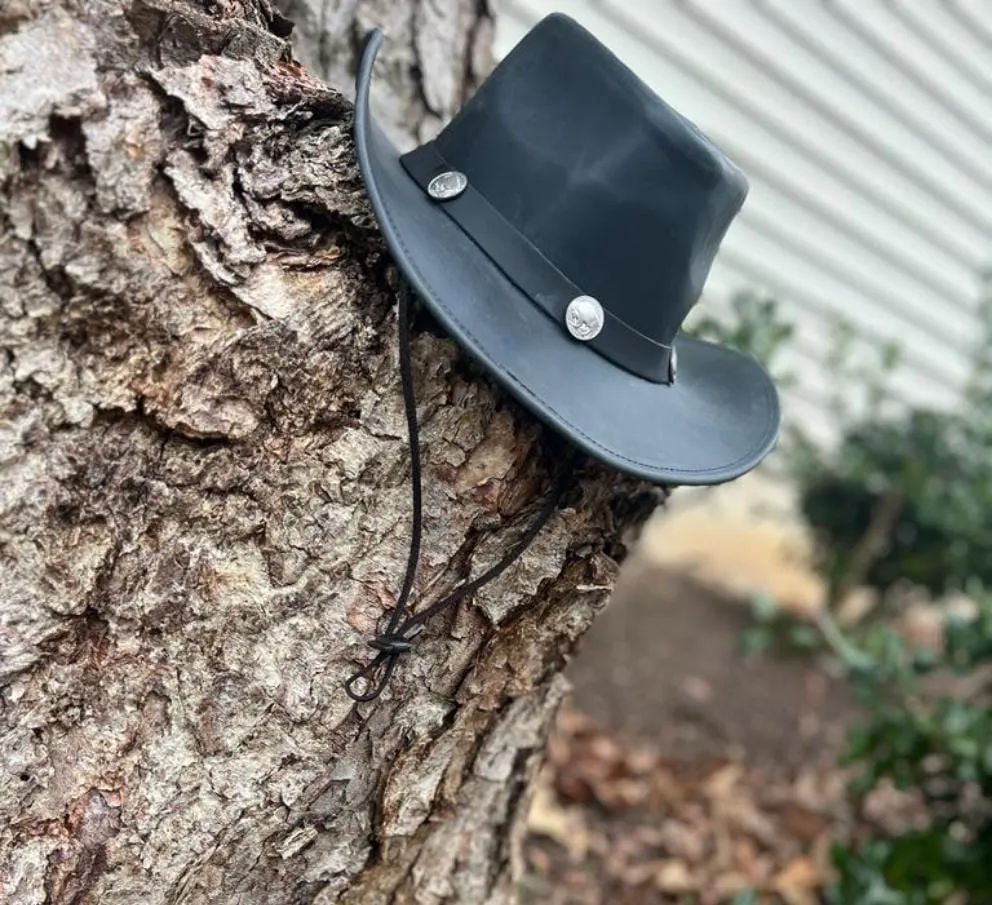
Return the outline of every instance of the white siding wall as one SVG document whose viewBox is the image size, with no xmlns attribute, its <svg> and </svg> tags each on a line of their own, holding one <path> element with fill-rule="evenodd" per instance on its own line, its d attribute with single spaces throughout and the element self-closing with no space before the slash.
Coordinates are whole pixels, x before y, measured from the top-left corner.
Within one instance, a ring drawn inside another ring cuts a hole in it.
<svg viewBox="0 0 992 905">
<path fill-rule="evenodd" d="M 717 311 L 734 289 L 754 288 L 776 296 L 799 334 L 786 363 L 800 375 L 800 387 L 784 395 L 786 419 L 796 419 L 824 443 L 834 438 L 826 407 L 832 379 L 822 365 L 831 313 L 855 322 L 862 336 L 859 356 L 884 341 L 897 340 L 905 362 L 893 380 L 902 403 L 953 406 L 967 371 L 967 351 L 976 334 L 980 271 L 992 264 L 992 0 L 558 0 L 497 0 L 497 52 L 504 55 L 541 16 L 558 9 L 588 27 L 672 106 L 692 120 L 747 172 L 752 188 L 744 210 L 727 235 L 700 306 Z"/>
</svg>

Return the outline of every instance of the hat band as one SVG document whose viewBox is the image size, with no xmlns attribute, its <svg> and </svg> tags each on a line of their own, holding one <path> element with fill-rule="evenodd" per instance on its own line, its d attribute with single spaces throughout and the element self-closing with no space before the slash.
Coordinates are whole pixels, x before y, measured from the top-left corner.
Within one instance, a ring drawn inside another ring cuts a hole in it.
<svg viewBox="0 0 992 905">
<path fill-rule="evenodd" d="M 535 246 L 508 221 L 467 181 L 461 180 L 450 197 L 437 200 L 447 214 L 525 295 L 562 327 L 566 325 L 565 314 L 570 302 L 587 294 L 570 280 Z M 674 377 L 674 359 L 672 346 L 656 342 L 619 319 L 604 306 L 602 327 L 596 335 L 585 342 L 599 354 L 632 373 L 656 383 L 670 384 Z M 458 171 L 442 155 L 432 141 L 402 156 L 400 160 L 406 171 L 427 194 L 430 183 L 439 175 Z"/>
</svg>

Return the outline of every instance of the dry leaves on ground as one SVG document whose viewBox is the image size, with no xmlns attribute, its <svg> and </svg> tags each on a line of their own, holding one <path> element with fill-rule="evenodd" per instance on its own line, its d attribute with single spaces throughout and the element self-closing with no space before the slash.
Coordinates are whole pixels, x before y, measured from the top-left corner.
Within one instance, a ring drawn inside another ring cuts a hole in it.
<svg viewBox="0 0 992 905">
<path fill-rule="evenodd" d="M 787 781 L 731 761 L 689 765 L 665 762 L 649 747 L 604 731 L 578 712 L 566 709 L 550 742 L 548 762 L 532 806 L 527 851 L 529 873 L 521 900 L 559 905 L 652 905 L 656 903 L 690 901 L 703 905 L 719 905 L 750 889 L 759 894 L 758 901 L 803 905 L 817 903 L 817 893 L 830 878 L 830 845 L 849 832 L 852 818 L 845 794 L 845 778 L 836 770 L 807 770 Z"/>
</svg>

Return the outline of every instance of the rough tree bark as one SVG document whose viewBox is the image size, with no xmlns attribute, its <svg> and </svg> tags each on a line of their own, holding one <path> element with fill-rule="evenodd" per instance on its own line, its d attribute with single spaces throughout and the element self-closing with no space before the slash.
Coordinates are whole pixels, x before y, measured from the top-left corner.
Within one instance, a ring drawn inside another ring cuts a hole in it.
<svg viewBox="0 0 992 905">
<path fill-rule="evenodd" d="M 264 0 L 8 0 L 0 9 L 0 900 L 15 904 L 502 902 L 511 900 L 523 814 L 548 723 L 563 693 L 562 664 L 608 595 L 624 548 L 622 533 L 649 514 L 658 492 L 586 463 L 565 507 L 518 565 L 473 601 L 426 629 L 377 705 L 354 705 L 341 683 L 371 653 L 365 644 L 398 587 L 408 544 L 409 462 L 396 366 L 395 276 L 355 171 L 349 103 L 291 60 L 285 20 Z M 418 590 L 428 600 L 501 556 L 536 507 L 553 469 L 539 426 L 511 403 L 421 316 L 413 349 L 424 438 L 426 533 Z M 335 23 L 352 54 L 357 4 L 338 3 Z"/>
<path fill-rule="evenodd" d="M 356 70 L 365 34 L 374 26 L 383 29 L 387 43 L 381 52 L 389 64 L 381 67 L 372 88 L 375 109 L 400 147 L 428 140 L 447 122 L 492 68 L 493 21 L 488 0 L 277 0 L 276 6 L 298 25 L 291 38 L 299 62 L 351 98 Z"/>
</svg>

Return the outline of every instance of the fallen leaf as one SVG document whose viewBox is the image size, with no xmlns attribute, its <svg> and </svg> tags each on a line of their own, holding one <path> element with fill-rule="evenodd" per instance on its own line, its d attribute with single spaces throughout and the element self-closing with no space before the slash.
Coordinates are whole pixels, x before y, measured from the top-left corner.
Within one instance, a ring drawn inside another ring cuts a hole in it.
<svg viewBox="0 0 992 905">
<path fill-rule="evenodd" d="M 627 754 L 627 765 L 628 769 L 632 774 L 642 776 L 650 773 L 658 766 L 658 759 L 657 754 L 648 748 L 639 745 Z"/>
<path fill-rule="evenodd" d="M 609 765 L 611 766 L 622 758 L 622 750 L 619 743 L 605 734 L 599 734 L 593 739 L 589 745 L 589 752 L 591 756 L 597 760 L 602 762 L 604 766 Z"/>
<path fill-rule="evenodd" d="M 825 816 L 798 803 L 786 802 L 779 809 L 779 815 L 786 833 L 804 844 L 810 844 L 823 832 L 828 822 Z"/>
<path fill-rule="evenodd" d="M 818 905 L 819 901 L 819 897 L 813 889 L 805 888 L 791 888 L 780 891 L 779 895 L 786 905 Z"/>
<path fill-rule="evenodd" d="M 635 808 L 645 804 L 649 797 L 650 787 L 645 781 L 634 779 L 620 779 L 596 783 L 594 789 L 601 804 L 610 809 L 618 810 Z"/>
<path fill-rule="evenodd" d="M 699 862 L 703 857 L 706 850 L 706 839 L 698 830 L 676 820 L 668 819 L 662 824 L 658 832 L 658 842 L 668 854 L 673 855 L 691 862 Z"/>
<path fill-rule="evenodd" d="M 686 864 L 682 860 L 674 859 L 665 862 L 660 866 L 655 875 L 655 886 L 663 892 L 672 893 L 683 893 L 692 891 L 697 887 Z"/>
<path fill-rule="evenodd" d="M 774 873 L 777 863 L 775 857 L 770 854 L 763 854 L 758 856 L 750 867 L 748 874 L 755 887 L 765 887 Z"/>
<path fill-rule="evenodd" d="M 819 838 L 815 840 L 811 848 L 810 857 L 818 875 L 823 883 L 831 883 L 834 877 L 835 871 L 833 860 L 833 839 L 829 830 L 825 830 Z"/>
<path fill-rule="evenodd" d="M 714 847 L 712 856 L 709 860 L 709 865 L 713 870 L 731 870 L 735 864 L 733 839 L 727 827 L 717 822 L 714 826 Z"/>
<path fill-rule="evenodd" d="M 772 878 L 771 885 L 776 892 L 783 895 L 788 891 L 814 889 L 820 885 L 821 879 L 819 871 L 809 857 L 803 856 L 794 859 L 782 870 Z"/>
<path fill-rule="evenodd" d="M 576 777 L 559 775 L 555 779 L 554 788 L 562 799 L 580 805 L 588 804 L 593 798 L 592 792 L 588 785 Z"/>
<path fill-rule="evenodd" d="M 672 771 L 664 768 L 658 768 L 651 777 L 652 795 L 653 802 L 658 806 L 681 801 L 686 797 L 684 788 Z"/>
<path fill-rule="evenodd" d="M 580 860 L 587 854 L 589 836 L 580 812 L 564 808 L 559 805 L 552 790 L 542 783 L 535 792 L 528 815 L 528 827 L 531 832 L 548 837 L 566 849 L 574 863 Z"/>
<path fill-rule="evenodd" d="M 738 763 L 729 763 L 716 770 L 706 781 L 704 785 L 704 792 L 710 799 L 720 799 L 731 795 L 743 773 L 743 766 Z"/>
<path fill-rule="evenodd" d="M 759 852 L 754 840 L 748 837 L 744 837 L 734 841 L 734 860 L 738 869 L 749 878 L 755 879 L 758 872 L 757 866 L 759 862 Z"/>
<path fill-rule="evenodd" d="M 612 874 L 618 878 L 626 887 L 636 887 L 640 886 L 656 877 L 660 870 L 664 868 L 666 862 L 658 860 L 653 860 L 621 865 L 615 865 Z"/>
<path fill-rule="evenodd" d="M 725 798 L 714 806 L 714 816 L 757 839 L 766 846 L 773 847 L 778 840 L 778 834 L 774 823 L 767 815 L 760 811 L 752 801 L 742 796 Z"/>
</svg>

